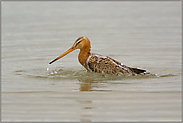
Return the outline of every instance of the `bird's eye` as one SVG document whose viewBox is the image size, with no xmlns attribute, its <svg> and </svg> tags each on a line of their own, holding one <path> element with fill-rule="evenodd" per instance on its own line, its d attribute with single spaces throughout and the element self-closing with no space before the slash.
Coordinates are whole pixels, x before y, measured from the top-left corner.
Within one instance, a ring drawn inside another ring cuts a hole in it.
<svg viewBox="0 0 183 123">
<path fill-rule="evenodd" d="M 82 41 L 78 41 L 78 45 L 80 42 Z"/>
</svg>

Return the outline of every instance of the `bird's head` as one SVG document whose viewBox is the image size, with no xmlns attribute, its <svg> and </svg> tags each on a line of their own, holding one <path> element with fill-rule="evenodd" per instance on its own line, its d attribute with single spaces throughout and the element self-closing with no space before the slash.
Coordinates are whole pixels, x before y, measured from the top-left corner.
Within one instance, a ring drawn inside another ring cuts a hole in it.
<svg viewBox="0 0 183 123">
<path fill-rule="evenodd" d="M 77 49 L 83 50 L 81 49 L 87 49 L 88 47 L 89 51 L 91 47 L 89 39 L 86 37 L 79 37 L 75 42 L 71 48 L 59 56 L 49 63 L 50 64 L 51 64 L 64 56 Z"/>
</svg>

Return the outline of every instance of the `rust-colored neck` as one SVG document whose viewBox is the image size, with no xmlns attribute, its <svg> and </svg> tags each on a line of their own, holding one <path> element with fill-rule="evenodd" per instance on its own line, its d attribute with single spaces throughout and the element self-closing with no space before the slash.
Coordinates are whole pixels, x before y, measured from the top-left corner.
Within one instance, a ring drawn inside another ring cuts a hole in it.
<svg viewBox="0 0 183 123">
<path fill-rule="evenodd" d="M 81 49 L 80 48 L 80 52 L 78 56 L 78 59 L 81 65 L 83 65 L 87 70 L 87 63 L 86 63 L 88 58 L 91 54 L 90 50 L 91 52 L 91 48 L 90 43 L 88 46 L 84 47 Z"/>
</svg>

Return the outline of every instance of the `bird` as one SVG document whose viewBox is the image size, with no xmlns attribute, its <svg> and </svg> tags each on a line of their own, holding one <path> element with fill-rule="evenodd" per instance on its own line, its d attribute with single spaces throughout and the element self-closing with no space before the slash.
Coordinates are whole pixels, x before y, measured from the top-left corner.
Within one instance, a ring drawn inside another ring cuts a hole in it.
<svg viewBox="0 0 183 123">
<path fill-rule="evenodd" d="M 97 53 L 91 53 L 91 45 L 90 41 L 87 37 L 81 36 L 83 37 L 79 37 L 74 43 L 72 47 L 62 54 L 50 62 L 48 63 L 51 64 L 56 61 L 73 51 L 77 49 L 80 49 L 79 56 L 78 54 L 78 59 L 80 63 L 87 71 L 97 73 L 118 74 L 117 75 L 121 74 L 124 75 L 128 74 L 129 75 L 145 75 L 150 73 L 145 70 L 137 68 L 129 67 L 114 59 L 108 56 L 101 55 Z"/>
</svg>

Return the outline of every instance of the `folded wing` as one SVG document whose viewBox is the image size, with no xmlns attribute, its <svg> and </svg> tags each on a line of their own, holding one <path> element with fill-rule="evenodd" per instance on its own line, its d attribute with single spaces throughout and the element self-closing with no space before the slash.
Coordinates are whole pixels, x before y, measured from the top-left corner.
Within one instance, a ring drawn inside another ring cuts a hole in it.
<svg viewBox="0 0 183 123">
<path fill-rule="evenodd" d="M 103 56 L 98 54 L 90 54 L 92 55 L 88 58 L 87 62 L 87 66 L 88 70 L 93 71 L 91 72 L 104 73 L 102 72 L 115 74 L 118 73 L 133 73 L 133 70 L 119 62 L 107 56 Z"/>
</svg>

